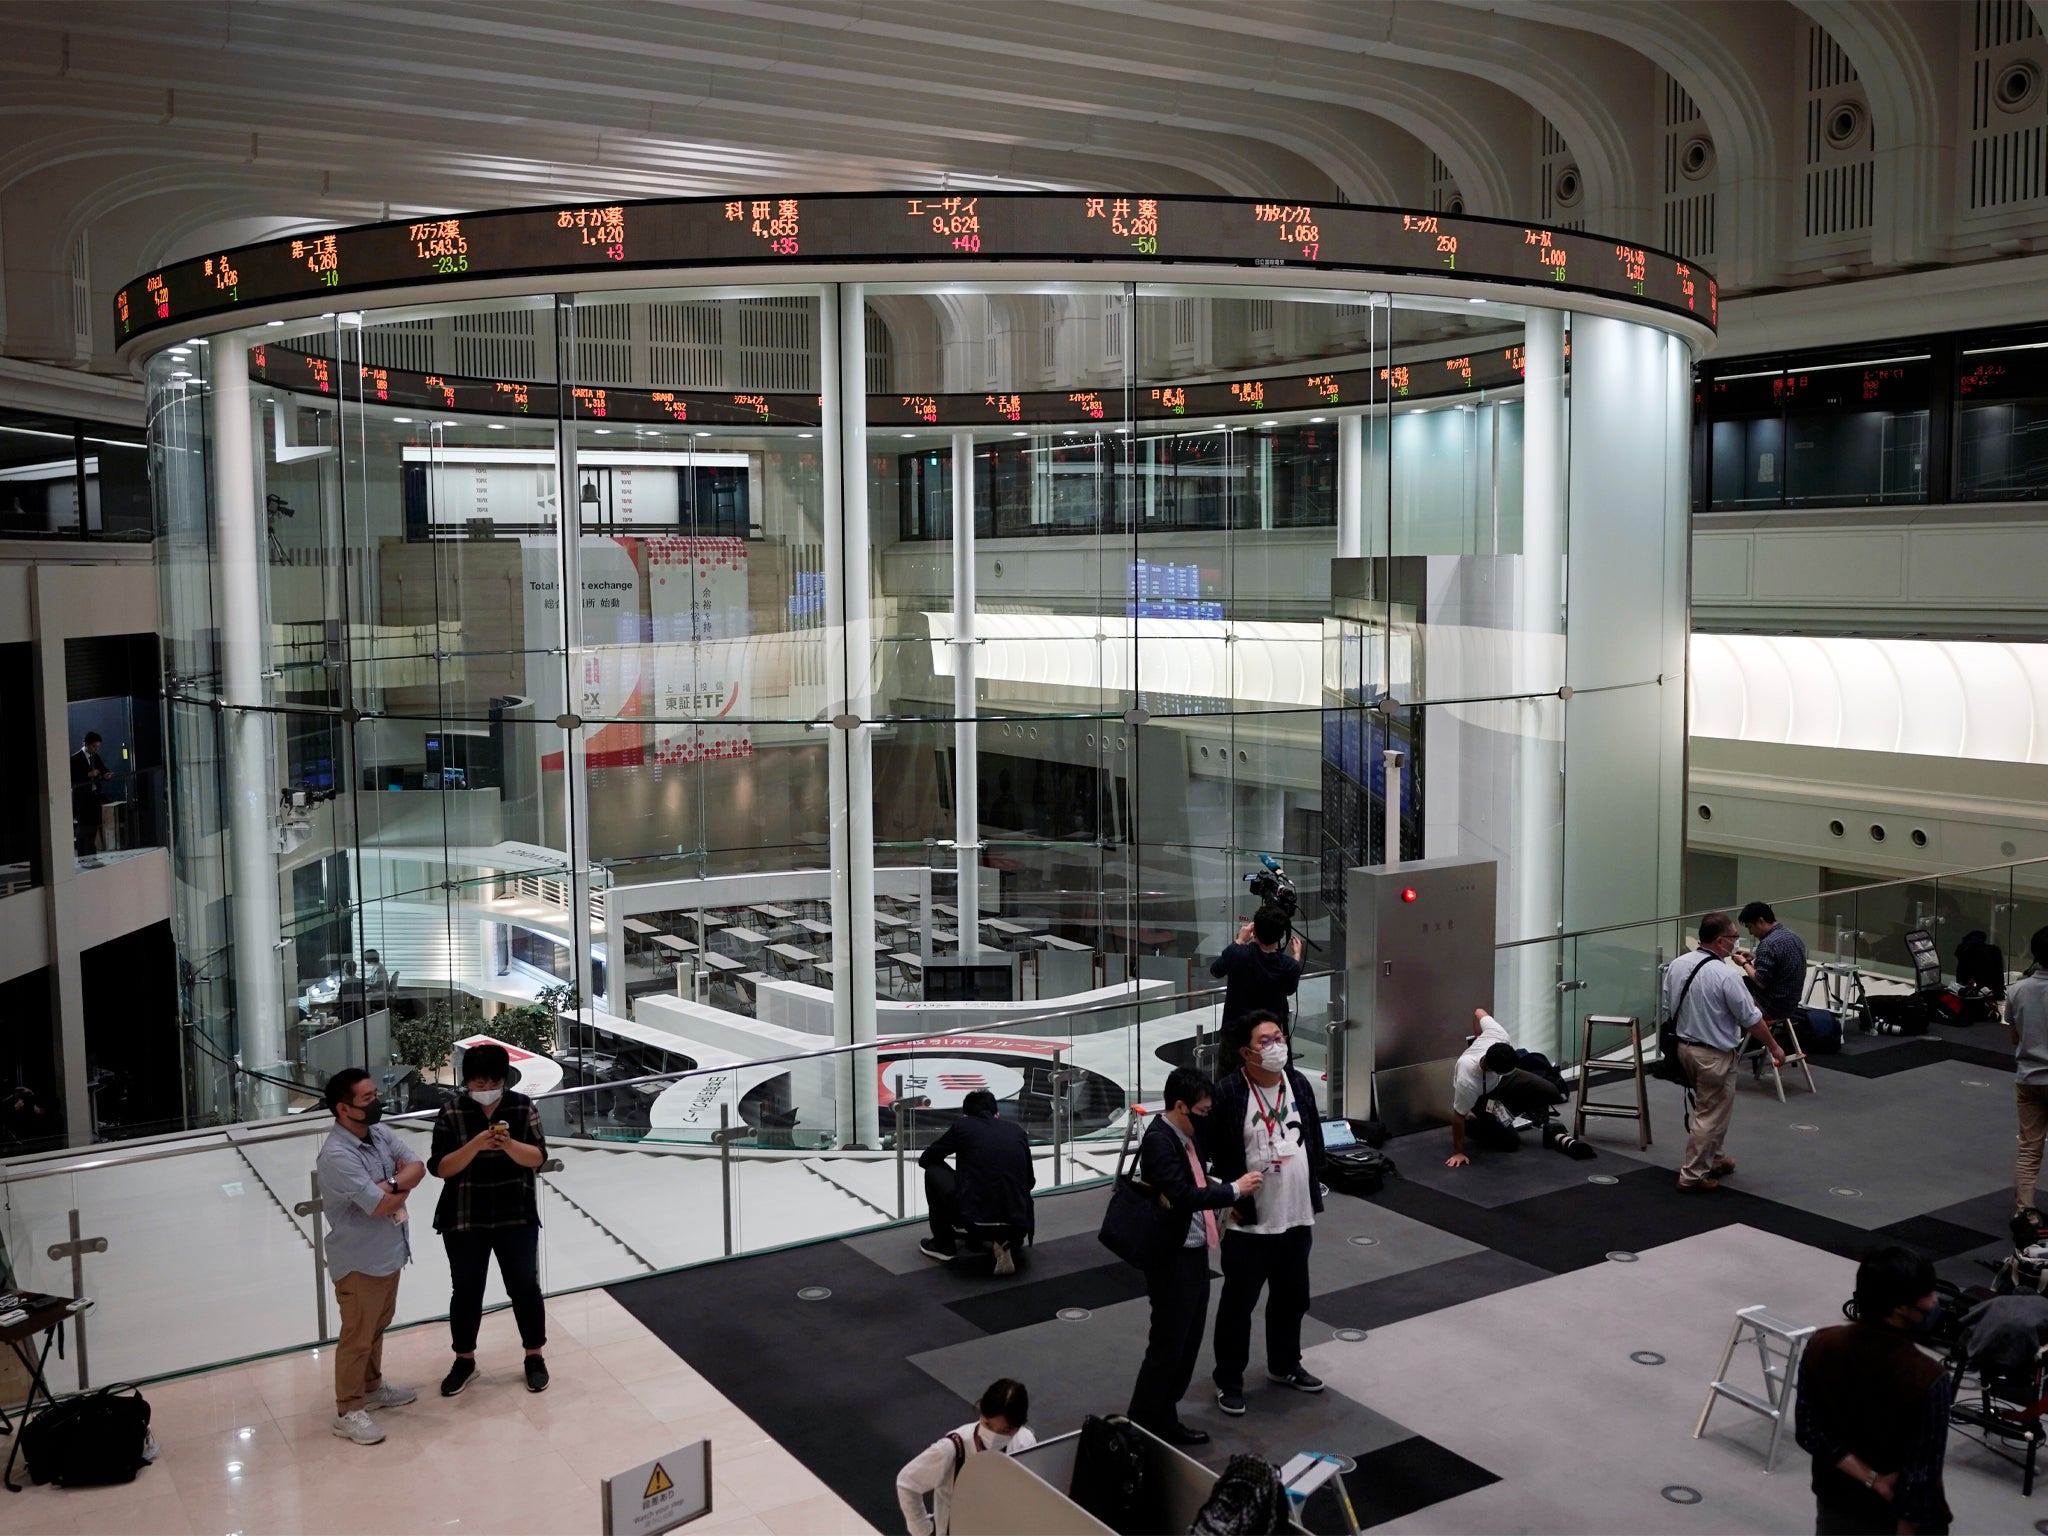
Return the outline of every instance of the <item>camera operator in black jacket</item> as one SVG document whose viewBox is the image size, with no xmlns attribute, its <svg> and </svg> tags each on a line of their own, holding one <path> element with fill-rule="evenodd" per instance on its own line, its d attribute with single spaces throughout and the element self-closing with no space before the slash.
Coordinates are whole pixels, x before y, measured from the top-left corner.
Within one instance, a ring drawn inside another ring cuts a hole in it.
<svg viewBox="0 0 2048 1536">
<path fill-rule="evenodd" d="M 1251 1313 L 1265 1289 L 1267 1377 L 1276 1384 L 1307 1393 L 1321 1392 L 1324 1384 L 1301 1364 L 1300 1326 L 1309 1304 L 1309 1260 L 1315 1215 L 1322 1211 L 1321 1181 L 1325 1156 L 1318 1105 L 1306 1076 L 1288 1065 L 1288 1047 L 1279 1021 L 1269 1012 L 1255 1011 L 1224 1027 L 1219 1063 L 1234 1063 L 1238 1069 L 1220 1077 L 1202 1141 L 1215 1176 L 1230 1180 L 1250 1169 L 1265 1176 L 1256 1200 L 1240 1200 L 1222 1245 L 1223 1293 L 1216 1312 L 1215 1367 L 1218 1406 L 1232 1417 L 1246 1413 L 1242 1376 L 1250 1354 Z"/>
<path fill-rule="evenodd" d="M 1174 1445 L 1188 1446 L 1206 1443 L 1210 1435 L 1180 1422 L 1178 1405 L 1190 1382 L 1207 1321 L 1211 1253 L 1220 1244 L 1221 1212 L 1260 1189 L 1263 1176 L 1253 1171 L 1228 1182 L 1213 1179 L 1201 1168 L 1200 1129 L 1212 1103 L 1212 1084 L 1192 1066 L 1173 1069 L 1166 1080 L 1162 1112 L 1152 1117 L 1138 1146 L 1138 1179 L 1188 1222 L 1184 1239 L 1144 1268 L 1151 1315 L 1147 1346 L 1128 1410 L 1128 1418 Z"/>
<path fill-rule="evenodd" d="M 1288 999 L 1296 994 L 1302 975 L 1303 940 L 1298 934 L 1289 939 L 1291 921 L 1285 910 L 1269 905 L 1261 908 L 1251 920 L 1241 925 L 1236 942 L 1226 947 L 1210 965 L 1211 976 L 1227 982 L 1220 1020 L 1227 1031 L 1234 1022 L 1257 1010 L 1272 1014 L 1286 1035 L 1289 1015 Z M 1223 1059 L 1234 1065 L 1234 1057 Z"/>
</svg>

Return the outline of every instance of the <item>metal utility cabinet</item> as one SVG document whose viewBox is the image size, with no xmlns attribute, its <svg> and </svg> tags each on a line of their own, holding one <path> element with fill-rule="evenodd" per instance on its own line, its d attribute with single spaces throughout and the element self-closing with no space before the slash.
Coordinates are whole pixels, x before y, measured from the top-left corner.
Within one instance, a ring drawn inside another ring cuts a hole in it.
<svg viewBox="0 0 2048 1536">
<path fill-rule="evenodd" d="M 1343 1114 L 1354 1117 L 1376 1115 L 1395 1136 L 1449 1121 L 1452 1068 L 1473 1029 L 1473 1009 L 1493 1007 L 1497 866 L 1494 861 L 1440 858 L 1355 868 L 1346 872 L 1346 967 L 1350 1033 L 1346 1041 Z"/>
</svg>

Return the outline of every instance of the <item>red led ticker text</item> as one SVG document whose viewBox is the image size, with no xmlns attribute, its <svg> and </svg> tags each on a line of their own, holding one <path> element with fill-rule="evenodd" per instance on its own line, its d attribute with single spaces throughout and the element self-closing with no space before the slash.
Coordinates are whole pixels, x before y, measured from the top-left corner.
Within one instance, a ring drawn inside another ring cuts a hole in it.
<svg viewBox="0 0 2048 1536">
<path fill-rule="evenodd" d="M 900 401 L 920 421 L 929 424 L 936 424 L 938 417 L 938 405 L 934 398 L 923 396 L 903 396 Z"/>
<path fill-rule="evenodd" d="M 688 418 L 687 401 L 678 399 L 672 392 L 662 391 L 652 393 L 650 397 L 653 403 L 662 410 L 672 419 L 679 422 L 686 422 Z"/>
<path fill-rule="evenodd" d="M 1903 383 L 1908 374 L 1903 367 L 1866 370 L 1861 375 L 1861 398 L 1866 401 L 1880 400 L 1886 383 Z"/>
<path fill-rule="evenodd" d="M 493 384 L 494 393 L 507 399 L 522 413 L 527 412 L 529 405 L 529 392 L 527 383 L 513 381 L 498 381 Z"/>
<path fill-rule="evenodd" d="M 230 300 L 238 302 L 239 273 L 234 269 L 226 256 L 206 258 L 202 269 L 205 275 L 211 278 L 216 291 L 225 293 Z"/>
<path fill-rule="evenodd" d="M 724 205 L 724 217 L 727 222 L 746 223 L 751 234 L 765 242 L 772 254 L 788 256 L 799 254 L 800 212 L 799 199 L 728 200 Z"/>
<path fill-rule="evenodd" d="M 124 333 L 128 330 L 130 317 L 128 290 L 124 289 L 117 293 L 116 300 L 117 314 Z"/>
<path fill-rule="evenodd" d="M 1002 419 L 1012 422 L 1021 422 L 1021 396 L 1017 394 L 993 394 L 985 396 L 984 404 L 993 408 Z"/>
<path fill-rule="evenodd" d="M 1639 295 L 1645 293 L 1646 265 L 1646 252 L 1642 249 L 1618 244 L 1614 249 L 1617 261 L 1621 264 L 1625 278 L 1631 285 L 1634 292 Z"/>
<path fill-rule="evenodd" d="M 770 416 L 770 409 L 766 396 L 759 394 L 735 394 L 732 401 L 736 407 L 752 411 L 760 421 L 767 421 Z"/>
<path fill-rule="evenodd" d="M 565 209 L 557 213 L 557 228 L 575 231 L 580 245 L 598 248 L 607 259 L 621 261 L 625 259 L 625 210 L 622 205 L 604 207 Z"/>
<path fill-rule="evenodd" d="M 1436 253 L 1443 258 L 1442 265 L 1450 269 L 1456 269 L 1458 244 L 1457 237 L 1442 230 L 1439 217 L 1431 215 L 1403 215 L 1402 228 L 1404 232 L 1416 234 L 1431 242 Z"/>
<path fill-rule="evenodd" d="M 308 356 L 305 360 L 306 367 L 317 389 L 323 393 L 331 393 L 328 361 L 324 358 Z"/>
<path fill-rule="evenodd" d="M 1229 386 L 1229 391 L 1233 399 L 1238 403 L 1254 410 L 1263 409 L 1265 405 L 1265 398 L 1263 380 L 1233 381 Z"/>
<path fill-rule="evenodd" d="M 1379 378 L 1388 385 L 1391 392 L 1401 396 L 1409 395 L 1410 388 L 1410 376 L 1408 367 L 1404 365 L 1379 370 Z"/>
<path fill-rule="evenodd" d="M 359 370 L 361 385 L 379 401 L 389 401 L 387 369 L 362 365 Z"/>
<path fill-rule="evenodd" d="M 1960 375 L 1958 389 L 1960 395 L 1965 396 L 1980 393 L 1990 388 L 2007 373 L 2006 366 L 1999 364 L 1979 364 Z"/>
<path fill-rule="evenodd" d="M 158 319 L 168 318 L 170 314 L 170 306 L 167 285 L 162 274 L 155 274 L 146 279 L 145 286 Z"/>
<path fill-rule="evenodd" d="M 293 239 L 290 248 L 292 259 L 303 263 L 322 285 L 330 287 L 338 286 L 338 240 L 337 235 L 330 234 L 306 239 Z"/>
<path fill-rule="evenodd" d="M 455 406 L 455 387 L 449 384 L 441 377 L 427 374 L 423 379 L 424 387 L 441 391 L 444 404 L 451 409 Z"/>
<path fill-rule="evenodd" d="M 1443 360 L 1443 366 L 1447 372 L 1457 377 L 1469 386 L 1473 379 L 1472 361 L 1469 355 Z"/>
<path fill-rule="evenodd" d="M 1551 231 L 1525 228 L 1525 244 L 1536 248 L 1539 261 L 1549 272 L 1553 280 L 1561 283 L 1566 281 L 1566 251 L 1554 245 Z"/>
<path fill-rule="evenodd" d="M 1340 402 L 1341 387 L 1333 375 L 1308 376 L 1307 386 L 1311 393 L 1320 397 L 1325 403 L 1334 405 Z"/>
<path fill-rule="evenodd" d="M 1153 388 L 1150 392 L 1150 397 L 1173 415 L 1184 415 L 1186 408 L 1185 389 L 1180 387 Z"/>
<path fill-rule="evenodd" d="M 1313 208 L 1301 205 L 1254 204 L 1254 220 L 1278 224 L 1281 243 L 1297 247 L 1303 260 L 1317 260 L 1320 235 Z"/>
<path fill-rule="evenodd" d="M 607 391 L 601 388 L 577 387 L 573 391 L 574 398 L 585 406 L 590 416 L 602 418 L 608 416 L 608 402 Z"/>
<path fill-rule="evenodd" d="M 1158 200 L 1152 199 L 1100 198 L 1085 198 L 1085 218 L 1090 219 L 1107 219 L 1112 235 L 1130 238 L 1134 249 L 1141 254 L 1156 255 L 1158 250 L 1159 220 Z"/>
<path fill-rule="evenodd" d="M 932 234 L 948 240 L 953 250 L 976 254 L 981 248 L 978 197 L 947 196 L 937 199 L 907 199 L 906 216 L 928 220 Z"/>
<path fill-rule="evenodd" d="M 1100 395 L 1095 392 L 1080 392 L 1068 394 L 1068 403 L 1078 407 L 1083 415 L 1090 419 L 1099 420 L 1105 419 L 1105 410 Z"/>
</svg>

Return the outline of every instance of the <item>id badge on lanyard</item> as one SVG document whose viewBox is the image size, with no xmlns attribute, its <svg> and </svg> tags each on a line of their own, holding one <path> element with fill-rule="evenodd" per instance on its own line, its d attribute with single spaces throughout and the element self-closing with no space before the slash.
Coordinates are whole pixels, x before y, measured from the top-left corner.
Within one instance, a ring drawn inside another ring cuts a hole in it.
<svg viewBox="0 0 2048 1536">
<path fill-rule="evenodd" d="M 1284 1122 L 1287 1106 L 1284 1082 L 1270 1110 L 1258 1085 L 1248 1080 L 1255 1102 L 1255 1112 L 1263 1131 L 1267 1155 L 1266 1173 L 1279 1175 L 1294 1151 L 1284 1141 Z"/>
</svg>

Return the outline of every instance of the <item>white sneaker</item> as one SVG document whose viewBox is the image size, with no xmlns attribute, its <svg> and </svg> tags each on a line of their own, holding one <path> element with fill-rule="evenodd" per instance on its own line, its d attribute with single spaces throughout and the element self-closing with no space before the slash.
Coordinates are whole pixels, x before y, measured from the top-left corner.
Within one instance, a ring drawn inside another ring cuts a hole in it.
<svg viewBox="0 0 2048 1536">
<path fill-rule="evenodd" d="M 2038 1242 L 2023 1249 L 2020 1254 L 2021 1259 L 2032 1262 L 2039 1262 L 2048 1259 L 2048 1242 Z"/>
<path fill-rule="evenodd" d="M 385 1381 L 374 1391 L 367 1394 L 365 1400 L 365 1408 L 386 1408 L 409 1405 L 417 1400 L 417 1390 L 413 1387 Z"/>
<path fill-rule="evenodd" d="M 350 1439 L 359 1445 L 371 1445 L 381 1443 L 385 1438 L 385 1433 L 370 1417 L 366 1411 L 360 1409 L 347 1414 L 336 1414 L 331 1421 L 331 1432 L 337 1436 Z"/>
</svg>

